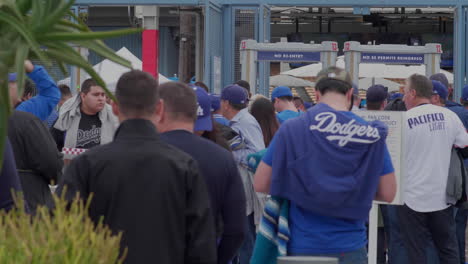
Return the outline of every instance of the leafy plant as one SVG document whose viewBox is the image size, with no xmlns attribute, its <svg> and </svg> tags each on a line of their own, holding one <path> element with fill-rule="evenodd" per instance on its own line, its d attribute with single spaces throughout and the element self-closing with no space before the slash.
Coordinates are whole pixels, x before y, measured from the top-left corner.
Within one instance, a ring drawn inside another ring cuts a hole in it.
<svg viewBox="0 0 468 264">
<path fill-rule="evenodd" d="M 35 216 L 29 215 L 24 208 L 24 201 L 21 196 L 15 196 L 17 207 L 9 212 L 0 211 L 0 264 L 14 263 L 18 264 L 29 263 L 95 263 L 106 264 L 123 263 L 126 251 L 119 258 L 119 247 L 122 234 L 112 235 L 111 231 L 101 223 L 95 225 L 88 216 L 89 198 L 87 204 L 77 197 L 73 202 L 69 203 L 65 200 L 63 194 L 60 198 L 54 194 L 55 208 L 51 211 L 44 206 L 38 206 Z"/>
<path fill-rule="evenodd" d="M 83 69 L 103 87 L 111 98 L 115 99 L 107 89 L 105 83 L 88 62 L 75 50 L 74 45 L 90 49 L 103 57 L 122 65 L 131 68 L 131 63 L 117 55 L 105 45 L 102 39 L 115 37 L 140 32 L 140 29 L 128 29 L 99 32 L 92 32 L 71 10 L 74 0 L 0 0 L 0 169 L 2 164 L 5 139 L 7 135 L 7 121 L 12 109 L 10 103 L 7 77 L 9 72 L 17 72 L 18 94 L 22 94 L 25 78 L 24 63 L 25 59 L 37 59 L 46 64 L 54 62 L 61 66 L 62 71 L 66 72 L 65 64 L 74 65 Z M 69 21 L 64 17 L 71 17 L 76 23 Z"/>
</svg>

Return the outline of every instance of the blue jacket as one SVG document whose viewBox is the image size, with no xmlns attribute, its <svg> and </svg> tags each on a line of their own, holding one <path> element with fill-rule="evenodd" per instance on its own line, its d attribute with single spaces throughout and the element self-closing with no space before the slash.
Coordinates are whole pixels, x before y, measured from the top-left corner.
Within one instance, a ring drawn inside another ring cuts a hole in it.
<svg viewBox="0 0 468 264">
<path fill-rule="evenodd" d="M 468 110 L 463 107 L 464 106 L 458 105 L 448 105 L 447 103 L 446 108 L 454 112 L 460 119 L 467 130 L 468 130 Z"/>
<path fill-rule="evenodd" d="M 14 205 L 14 201 L 12 195 L 12 190 L 18 192 L 22 190 L 19 177 L 17 172 L 15 159 L 10 141 L 7 138 L 5 147 L 3 151 L 4 155 L 3 165 L 0 174 L 0 210 L 3 209 L 9 211 Z"/>
<path fill-rule="evenodd" d="M 304 209 L 326 216 L 355 220 L 367 220 L 372 201 L 375 196 L 384 161 L 385 149 L 385 141 L 388 130 L 384 124 L 378 121 L 368 122 L 355 118 L 333 109 L 325 104 L 319 104 L 299 117 L 285 122 L 275 136 L 277 150 L 273 153 L 271 195 L 287 199 Z"/>
<path fill-rule="evenodd" d="M 49 116 L 59 102 L 61 97 L 61 93 L 56 84 L 48 74 L 46 70 L 41 66 L 35 66 L 33 72 L 29 73 L 28 77 L 35 82 L 38 94 L 29 100 L 23 102 L 19 104 L 16 108 L 16 110 L 30 113 L 38 117 L 40 120 L 45 121 Z"/>
</svg>

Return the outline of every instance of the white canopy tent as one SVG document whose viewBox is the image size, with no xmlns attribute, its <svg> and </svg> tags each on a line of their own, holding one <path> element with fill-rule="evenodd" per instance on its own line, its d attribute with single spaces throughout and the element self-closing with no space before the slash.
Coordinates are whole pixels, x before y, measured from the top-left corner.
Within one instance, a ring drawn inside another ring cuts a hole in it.
<svg viewBox="0 0 468 264">
<path fill-rule="evenodd" d="M 279 86 L 298 87 L 314 87 L 315 85 L 314 83 L 306 80 L 295 77 L 288 75 L 280 74 L 282 75 L 271 76 L 270 79 L 270 86 Z"/>
<path fill-rule="evenodd" d="M 122 74 L 131 70 L 110 60 L 106 59 L 93 66 L 93 69 L 99 74 L 106 84 L 109 90 L 114 93 L 116 85 L 118 80 Z M 142 61 L 129 51 L 127 48 L 124 47 L 115 53 L 118 55 L 128 60 L 132 65 L 133 69 L 142 70 Z M 159 75 L 159 84 L 172 81 L 160 74 Z M 70 85 L 70 77 L 65 79 L 58 82 L 58 84 L 65 84 Z"/>
<path fill-rule="evenodd" d="M 382 78 L 363 78 L 359 80 L 359 86 L 358 84 L 359 89 L 363 90 L 367 90 L 370 86 L 377 84 L 384 85 L 382 86 L 388 87 L 388 92 L 399 91 L 400 89 L 401 84 Z"/>
<path fill-rule="evenodd" d="M 412 65 L 408 66 L 402 65 L 371 64 L 370 64 L 361 63 L 359 69 L 359 78 L 376 78 L 399 79 L 405 79 L 415 73 L 425 75 L 425 65 Z M 285 74 L 297 77 L 315 77 L 322 69 L 322 63 L 315 63 L 291 70 L 280 73 Z M 336 66 L 344 69 L 345 67 L 344 56 L 339 56 L 337 60 Z M 441 73 L 445 74 L 451 84 L 454 80 L 454 75 L 447 71 L 441 69 Z"/>
</svg>

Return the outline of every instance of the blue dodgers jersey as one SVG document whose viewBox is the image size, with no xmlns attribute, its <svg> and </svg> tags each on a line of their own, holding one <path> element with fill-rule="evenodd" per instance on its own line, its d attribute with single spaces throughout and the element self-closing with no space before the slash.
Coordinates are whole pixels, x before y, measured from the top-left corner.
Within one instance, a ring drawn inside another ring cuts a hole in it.
<svg viewBox="0 0 468 264">
<path fill-rule="evenodd" d="M 288 251 L 294 254 L 320 254 L 346 252 L 352 251 L 364 247 L 367 242 L 365 224 L 365 220 L 347 219 L 325 215 L 302 208 L 295 202 L 291 202 L 289 219 L 291 235 L 288 247 Z M 383 165 L 380 170 L 380 176 L 390 173 L 394 171 L 390 156 L 386 146 L 384 146 Z M 273 162 L 273 154 L 276 151 L 282 151 L 280 146 L 276 146 L 276 136 L 271 143 L 266 154 L 262 161 L 271 166 Z M 366 121 L 351 112 L 340 112 L 343 114 L 363 124 L 367 124 Z M 353 158 L 348 161 L 352 162 Z M 323 163 L 321 166 L 326 167 Z M 340 208 L 335 209 L 340 211 Z"/>
<path fill-rule="evenodd" d="M 277 114 L 278 121 L 281 123 L 279 124 L 281 124 L 287 120 L 298 117 L 301 115 L 301 112 L 297 112 L 290 110 L 286 110 Z"/>
</svg>

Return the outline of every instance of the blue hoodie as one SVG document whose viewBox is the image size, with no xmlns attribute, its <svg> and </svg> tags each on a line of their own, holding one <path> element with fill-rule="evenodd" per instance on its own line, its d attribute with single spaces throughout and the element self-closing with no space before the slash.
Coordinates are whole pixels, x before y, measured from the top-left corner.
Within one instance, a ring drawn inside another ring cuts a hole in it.
<svg viewBox="0 0 468 264">
<path fill-rule="evenodd" d="M 41 66 L 35 66 L 33 71 L 27 75 L 32 80 L 33 80 L 36 85 L 37 90 L 38 94 L 32 98 L 19 104 L 16 108 L 16 110 L 30 113 L 36 116 L 43 121 L 47 120 L 50 115 L 60 100 L 61 94 L 56 84 L 48 74 L 46 70 Z"/>
</svg>

